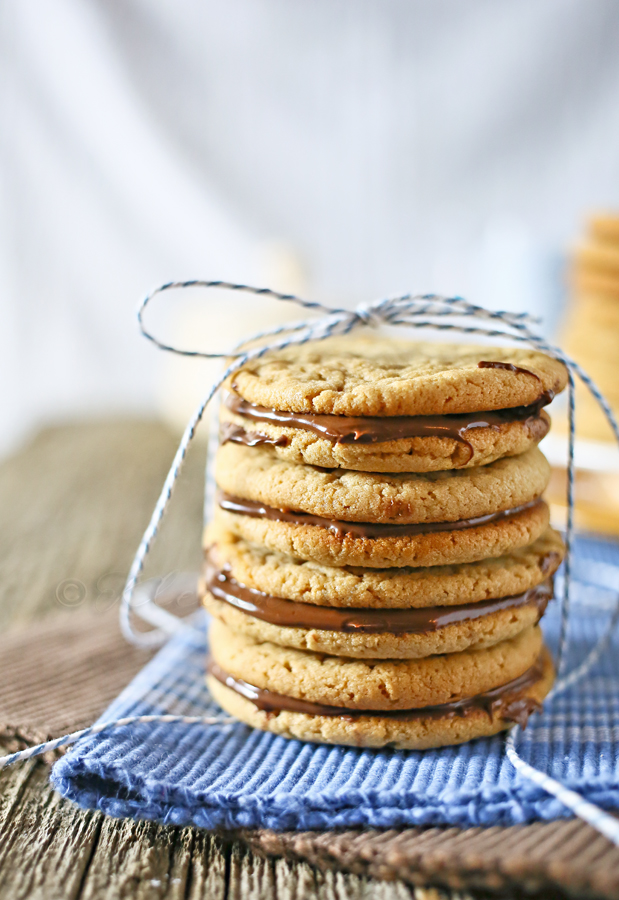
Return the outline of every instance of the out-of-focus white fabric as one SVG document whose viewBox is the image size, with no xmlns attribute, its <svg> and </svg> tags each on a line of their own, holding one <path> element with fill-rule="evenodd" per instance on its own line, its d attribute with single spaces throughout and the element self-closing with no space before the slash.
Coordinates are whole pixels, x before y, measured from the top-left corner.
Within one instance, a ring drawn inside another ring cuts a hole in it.
<svg viewBox="0 0 619 900">
<path fill-rule="evenodd" d="M 619 17 L 615 0 L 521 0 L 517 3 L 476 0 L 129 0 L 5 0 L 0 9 L 0 373 L 2 388 L 0 447 L 7 448 L 38 421 L 81 412 L 116 409 L 154 411 L 160 402 L 161 360 L 137 337 L 132 316 L 137 299 L 150 285 L 176 277 L 219 277 L 252 281 L 291 276 L 313 297 L 350 302 L 406 289 L 457 292 L 496 306 L 534 309 L 556 315 L 562 256 L 588 209 L 619 207 Z M 203 304 L 218 305 L 216 327 L 203 329 L 213 341 L 262 319 L 255 306 L 233 310 L 228 299 L 208 299 Z M 181 331 L 197 334 L 190 312 Z M 161 327 L 178 327 L 164 316 Z"/>
</svg>

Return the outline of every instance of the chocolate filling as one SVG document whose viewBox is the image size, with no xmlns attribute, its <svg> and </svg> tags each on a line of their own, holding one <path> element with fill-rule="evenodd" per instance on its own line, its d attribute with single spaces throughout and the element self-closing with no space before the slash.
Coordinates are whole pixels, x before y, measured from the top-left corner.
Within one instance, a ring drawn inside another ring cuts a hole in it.
<svg viewBox="0 0 619 900">
<path fill-rule="evenodd" d="M 252 404 L 232 394 L 226 397 L 225 404 L 232 412 L 250 420 L 311 431 L 335 444 L 371 444 L 418 437 L 440 437 L 453 439 L 465 445 L 469 449 L 468 463 L 474 454 L 474 448 L 465 436 L 470 429 L 489 428 L 496 430 L 503 424 L 538 419 L 542 407 L 548 404 L 554 397 L 552 391 L 545 391 L 534 404 L 510 409 L 462 414 L 413 416 L 355 417 L 301 413 L 275 410 Z M 285 436 L 271 437 L 256 431 L 247 431 L 241 426 L 229 422 L 221 424 L 221 444 L 231 441 L 251 446 L 264 445 L 285 446 L 289 439 Z"/>
<path fill-rule="evenodd" d="M 220 424 L 219 441 L 222 446 L 228 442 L 232 442 L 242 444 L 249 447 L 264 446 L 287 446 L 288 442 L 288 437 L 281 435 L 277 437 L 273 437 L 259 432 L 251 431 L 246 431 L 242 426 L 229 422 L 224 422 Z"/>
<path fill-rule="evenodd" d="M 517 373 L 529 375 L 541 383 L 541 378 L 536 374 L 525 368 L 520 367 L 508 362 L 494 361 L 481 361 L 477 364 L 479 368 L 488 368 L 501 369 Z"/>
<path fill-rule="evenodd" d="M 388 633 L 393 634 L 422 634 L 436 631 L 451 624 L 478 619 L 501 610 L 531 605 L 537 607 L 539 620 L 553 594 L 552 581 L 548 580 L 520 595 L 453 606 L 399 609 L 351 608 L 336 608 L 296 602 L 273 596 L 240 583 L 226 570 L 211 570 L 207 578 L 207 588 L 214 597 L 254 617 L 278 626 L 364 634 Z"/>
<path fill-rule="evenodd" d="M 249 700 L 259 709 L 274 716 L 285 710 L 314 716 L 341 717 L 350 720 L 368 716 L 406 721 L 461 717 L 465 717 L 480 709 L 492 719 L 495 715 L 504 720 L 516 722 L 524 728 L 531 713 L 541 709 L 541 703 L 525 695 L 525 691 L 539 681 L 543 674 L 543 661 L 541 656 L 534 665 L 519 677 L 499 687 L 476 696 L 440 705 L 404 710 L 369 710 L 330 706 L 285 696 L 257 687 L 230 675 L 211 659 L 206 671 L 224 685 Z"/>
<path fill-rule="evenodd" d="M 543 503 L 542 499 L 536 498 L 518 507 L 472 518 L 464 519 L 453 522 L 439 522 L 396 524 L 362 523 L 333 520 L 302 512 L 283 510 L 267 506 L 259 502 L 236 497 L 221 491 L 218 497 L 219 506 L 226 511 L 255 518 L 263 518 L 298 525 L 320 526 L 340 536 L 347 534 L 363 538 L 374 538 L 417 535 L 436 532 L 462 530 L 513 518 L 523 511 L 537 507 Z"/>
</svg>

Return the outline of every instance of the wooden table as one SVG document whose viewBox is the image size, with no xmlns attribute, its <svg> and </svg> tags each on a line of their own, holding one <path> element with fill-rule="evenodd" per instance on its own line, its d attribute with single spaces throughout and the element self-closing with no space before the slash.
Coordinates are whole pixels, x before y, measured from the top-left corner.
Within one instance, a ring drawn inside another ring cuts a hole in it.
<svg viewBox="0 0 619 900">
<path fill-rule="evenodd" d="M 0 641 L 13 649 L 17 662 L 27 636 L 23 629 L 33 624 L 40 637 L 49 628 L 50 653 L 39 665 L 50 667 L 50 704 L 53 699 L 54 659 L 62 660 L 62 645 L 56 650 L 58 614 L 82 616 L 113 603 L 153 507 L 176 446 L 176 438 L 156 422 L 109 421 L 46 430 L 0 468 Z M 164 827 L 153 823 L 111 819 L 99 813 L 80 810 L 53 792 L 48 783 L 49 768 L 43 761 L 33 761 L 0 772 L 0 898 L 39 900 L 59 898 L 223 898 L 311 898 L 366 898 L 433 900 L 454 896 L 448 891 L 412 887 L 402 882 L 384 882 L 354 874 L 316 868 L 305 862 L 266 858 L 253 852 L 245 841 L 226 839 L 195 828 Z M 199 569 L 204 447 L 192 452 L 154 555 L 158 572 Z M 145 656 L 129 647 L 115 652 L 117 664 L 137 671 Z M 80 700 L 83 717 L 99 713 L 96 685 Z M 49 728 L 62 727 L 61 723 L 43 709 L 40 714 Z"/>
</svg>

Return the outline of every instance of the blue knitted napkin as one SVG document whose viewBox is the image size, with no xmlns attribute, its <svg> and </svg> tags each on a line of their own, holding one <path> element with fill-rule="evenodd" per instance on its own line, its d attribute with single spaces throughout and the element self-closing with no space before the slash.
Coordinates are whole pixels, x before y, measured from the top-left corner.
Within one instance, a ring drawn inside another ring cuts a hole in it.
<svg viewBox="0 0 619 900">
<path fill-rule="evenodd" d="M 242 725 L 214 726 L 151 723 L 119 727 L 82 740 L 54 766 L 51 778 L 56 790 L 83 807 L 100 809 L 109 815 L 153 819 L 168 823 L 228 828 L 261 826 L 277 829 L 305 829 L 362 826 L 444 825 L 465 826 L 512 824 L 571 815 L 558 801 L 516 772 L 504 754 L 504 738 L 481 739 L 459 747 L 428 751 L 379 751 L 326 746 L 286 740 Z M 619 808 L 619 638 L 614 636 L 611 648 L 584 681 L 546 704 L 543 714 L 534 716 L 516 742 L 523 759 L 604 808 Z M 172 639 L 106 711 L 101 721 L 146 714 L 217 715 L 221 710 L 211 701 L 204 683 L 205 640 L 188 631 Z M 572 615 L 570 665 L 580 661 L 606 627 L 619 585 L 619 547 L 613 543 L 580 539 L 576 548 L 574 596 Z M 543 625 L 550 647 L 557 643 L 558 604 L 552 603 Z"/>
</svg>

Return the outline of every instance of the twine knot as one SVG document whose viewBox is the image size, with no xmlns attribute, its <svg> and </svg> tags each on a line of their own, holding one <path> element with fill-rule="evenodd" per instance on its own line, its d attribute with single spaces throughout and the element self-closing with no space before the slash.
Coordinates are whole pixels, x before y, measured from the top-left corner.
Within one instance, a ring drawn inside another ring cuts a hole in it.
<svg viewBox="0 0 619 900">
<path fill-rule="evenodd" d="M 389 320 L 385 313 L 385 307 L 384 300 L 366 304 L 360 304 L 355 310 L 355 316 L 359 324 L 367 326 L 376 329 Z"/>
</svg>

